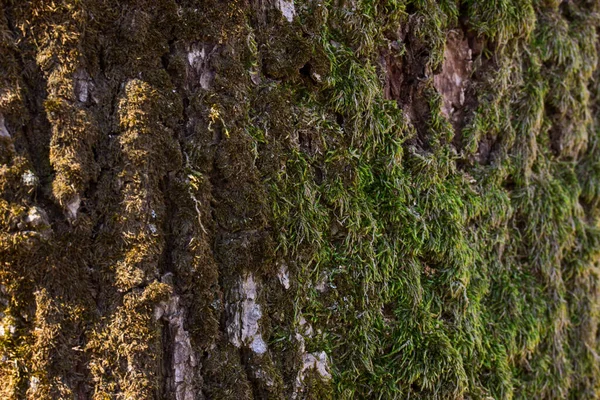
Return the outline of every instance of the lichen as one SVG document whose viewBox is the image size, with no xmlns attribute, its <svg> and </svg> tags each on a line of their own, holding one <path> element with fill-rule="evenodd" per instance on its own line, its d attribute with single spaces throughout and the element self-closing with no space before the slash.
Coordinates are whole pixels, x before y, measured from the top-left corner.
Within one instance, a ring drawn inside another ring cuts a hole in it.
<svg viewBox="0 0 600 400">
<path fill-rule="evenodd" d="M 200 368 L 198 358 L 191 344 L 190 333 L 184 328 L 184 322 L 186 315 L 185 309 L 180 305 L 180 296 L 174 295 L 166 302 L 162 303 L 154 309 L 154 316 L 156 320 L 164 319 L 168 322 L 171 333 L 172 341 L 170 345 L 172 348 L 172 360 L 173 386 L 172 390 L 175 394 L 175 400 L 192 400 L 198 398 L 200 391 L 201 378 L 198 372 Z"/>
<path fill-rule="evenodd" d="M 227 331 L 229 335 L 231 343 L 236 347 L 247 346 L 254 352 L 258 354 L 264 354 L 267 350 L 267 346 L 260 332 L 259 321 L 262 316 L 261 307 L 257 302 L 257 285 L 252 274 L 248 274 L 240 284 L 237 290 L 237 295 L 232 296 L 240 299 L 230 304 L 231 310 L 229 310 L 230 316 L 230 321 L 227 325 Z"/>
</svg>

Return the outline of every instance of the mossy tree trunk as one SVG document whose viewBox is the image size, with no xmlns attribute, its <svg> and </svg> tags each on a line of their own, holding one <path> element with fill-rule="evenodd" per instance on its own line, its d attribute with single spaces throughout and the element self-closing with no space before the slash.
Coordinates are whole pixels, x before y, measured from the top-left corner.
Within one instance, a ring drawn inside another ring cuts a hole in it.
<svg viewBox="0 0 600 400">
<path fill-rule="evenodd" d="M 403 399 L 594 399 L 600 397 L 599 325 L 600 195 L 600 137 L 598 113 L 600 1 L 588 0 L 1 0 L 0 21 L 0 399 Z"/>
</svg>

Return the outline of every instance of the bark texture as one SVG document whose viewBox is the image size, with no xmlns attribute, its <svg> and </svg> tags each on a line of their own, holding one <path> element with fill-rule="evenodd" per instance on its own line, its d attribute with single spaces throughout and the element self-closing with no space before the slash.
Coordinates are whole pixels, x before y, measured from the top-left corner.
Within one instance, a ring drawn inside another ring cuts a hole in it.
<svg viewBox="0 0 600 400">
<path fill-rule="evenodd" d="M 600 1 L 591 0 L 0 0 L 0 399 L 357 399 L 595 399 L 600 397 L 599 325 L 600 199 L 599 50 Z"/>
</svg>

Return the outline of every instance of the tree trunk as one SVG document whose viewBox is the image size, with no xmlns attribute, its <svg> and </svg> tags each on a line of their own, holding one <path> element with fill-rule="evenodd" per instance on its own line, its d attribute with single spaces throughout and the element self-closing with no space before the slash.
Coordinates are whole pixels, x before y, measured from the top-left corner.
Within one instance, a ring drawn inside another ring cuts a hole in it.
<svg viewBox="0 0 600 400">
<path fill-rule="evenodd" d="M 0 399 L 331 399 L 594 399 L 600 397 L 599 324 L 600 228 L 600 137 L 598 111 L 600 0 L 0 0 Z"/>
</svg>

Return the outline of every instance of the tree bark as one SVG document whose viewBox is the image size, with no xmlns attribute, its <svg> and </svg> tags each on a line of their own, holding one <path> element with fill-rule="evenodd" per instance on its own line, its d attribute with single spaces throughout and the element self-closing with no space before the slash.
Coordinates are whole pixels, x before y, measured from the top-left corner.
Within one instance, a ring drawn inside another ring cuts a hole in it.
<svg viewBox="0 0 600 400">
<path fill-rule="evenodd" d="M 599 339 L 600 183 L 600 134 L 598 123 L 599 0 L 231 0 L 0 0 L 0 399 L 326 399 L 330 398 L 507 399 L 592 399 L 600 397 Z"/>
</svg>

